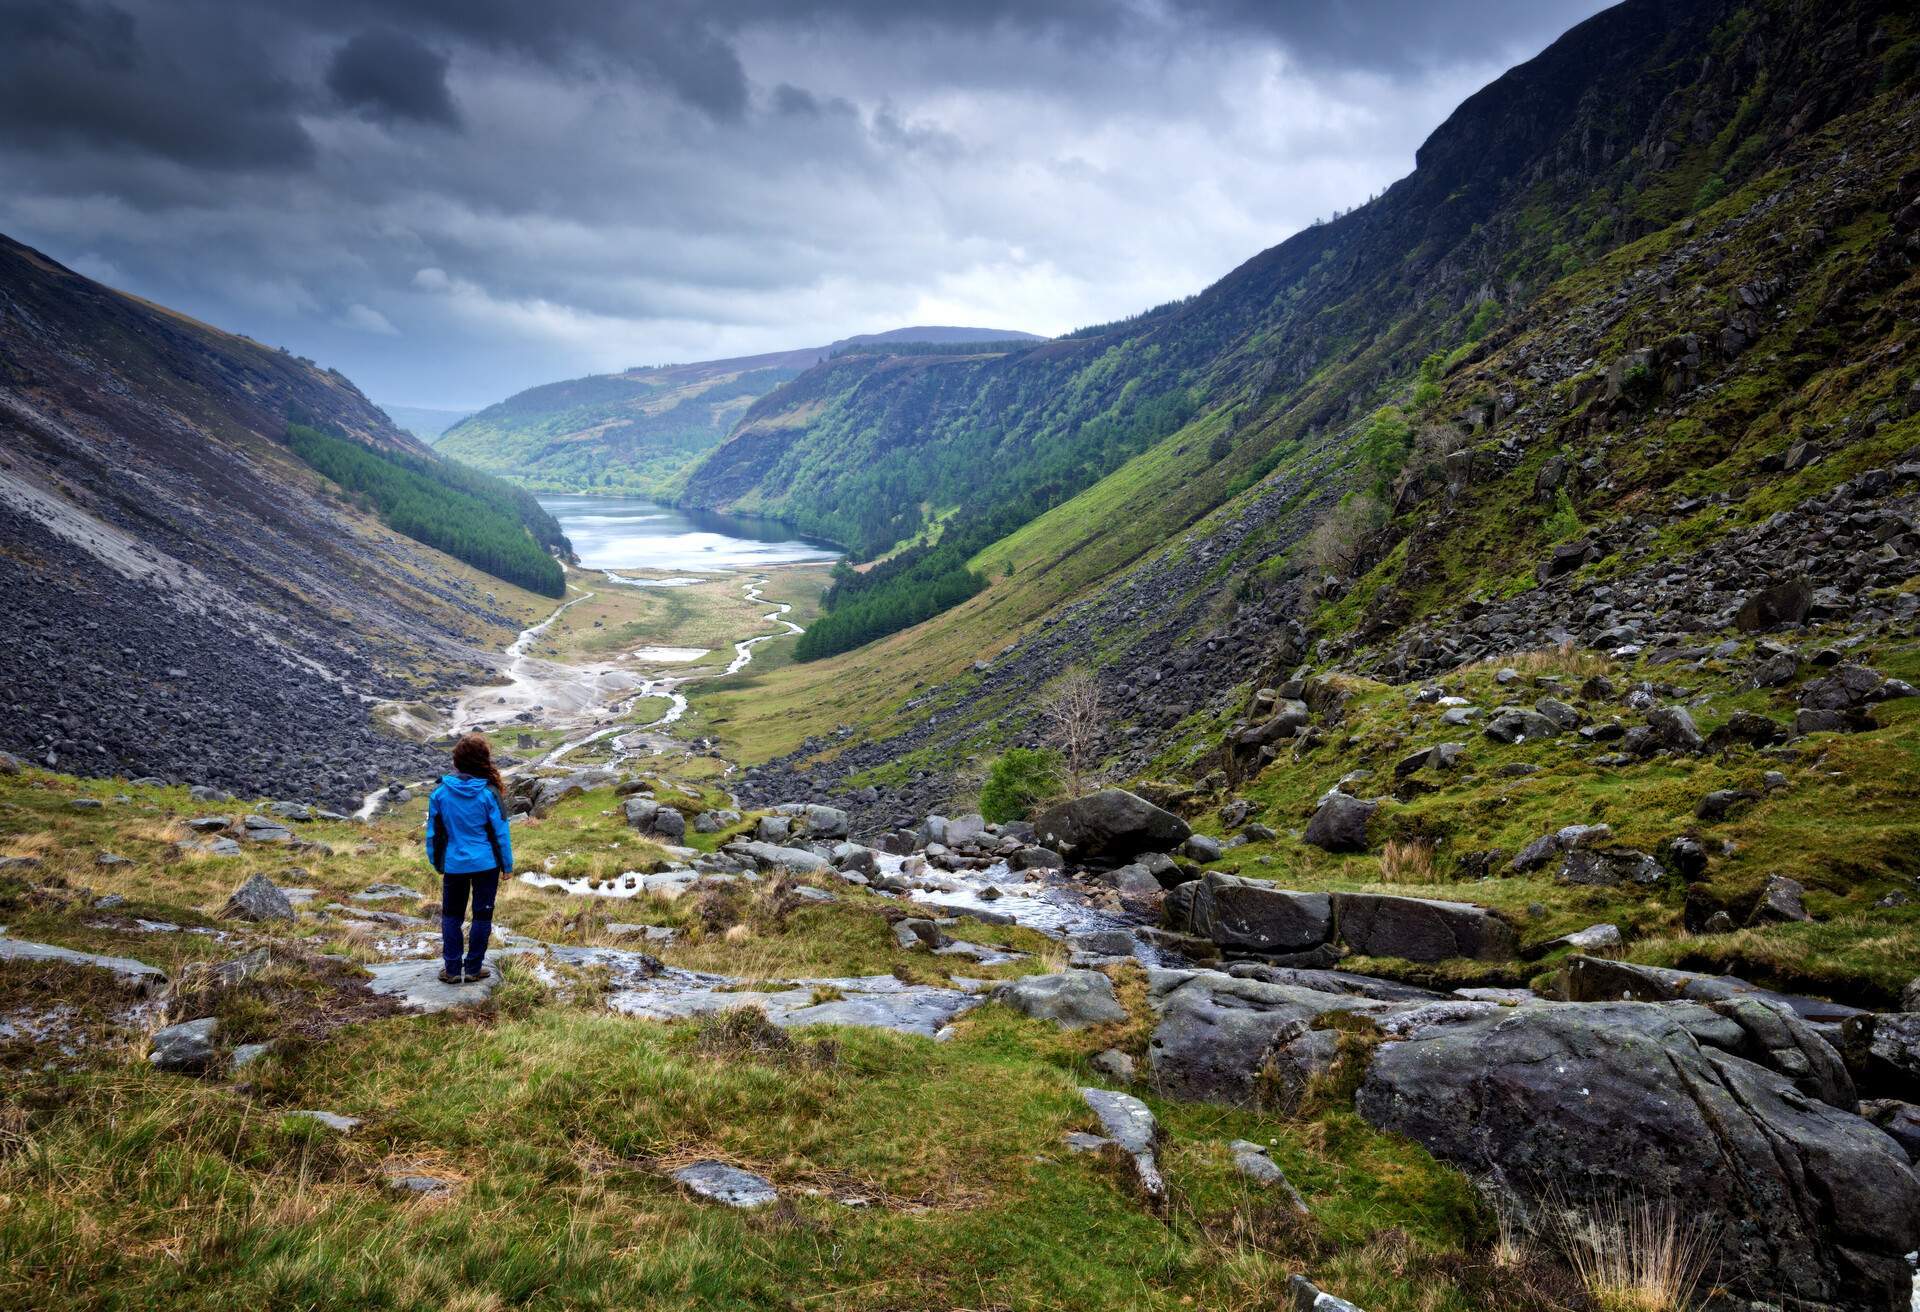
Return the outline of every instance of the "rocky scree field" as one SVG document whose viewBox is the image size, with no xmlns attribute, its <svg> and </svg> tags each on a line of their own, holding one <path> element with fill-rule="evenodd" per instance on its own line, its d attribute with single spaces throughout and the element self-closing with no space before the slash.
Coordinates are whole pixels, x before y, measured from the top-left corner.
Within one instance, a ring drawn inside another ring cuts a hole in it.
<svg viewBox="0 0 1920 1312">
<path fill-rule="evenodd" d="M 294 456 L 287 443 L 291 415 L 371 452 L 426 459 L 428 450 L 398 430 L 341 375 L 95 284 L 22 245 L 0 238 L 0 566 L 10 629 L 0 655 L 9 713 L 0 719 L 0 746 L 74 774 L 149 777 L 258 789 L 266 780 L 347 808 L 383 776 L 418 774 L 431 763 L 419 747 L 374 729 L 368 701 L 444 693 L 485 676 L 482 660 L 552 604 L 393 531 Z"/>
</svg>

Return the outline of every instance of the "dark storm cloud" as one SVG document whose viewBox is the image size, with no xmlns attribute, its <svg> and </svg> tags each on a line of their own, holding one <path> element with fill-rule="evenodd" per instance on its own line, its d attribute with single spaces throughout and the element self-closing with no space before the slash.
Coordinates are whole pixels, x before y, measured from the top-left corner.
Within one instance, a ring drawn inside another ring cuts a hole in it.
<svg viewBox="0 0 1920 1312">
<path fill-rule="evenodd" d="M 419 404 L 476 405 L 537 382 L 644 362 L 752 353 L 914 322 L 972 322 L 1050 332 L 1116 317 L 1192 291 L 1316 217 L 1354 205 L 1407 171 L 1418 143 L 1468 93 L 1598 7 L 1602 0 L 1353 0 L 1261 6 L 1246 0 L 651 0 L 273 0 L 0 0 L 0 228 L 101 279 L 340 367 L 375 397 Z"/>
<path fill-rule="evenodd" d="M 296 116 L 299 92 L 245 23 L 206 25 L 204 13 L 188 5 L 164 19 L 111 5 L 51 0 L 0 0 L 0 142 L 42 152 L 85 146 L 120 155 L 148 155 L 212 170 L 301 168 L 312 162 L 313 144 Z"/>
<path fill-rule="evenodd" d="M 356 34 L 339 49 L 326 74 L 327 85 L 342 103 L 380 118 L 410 119 L 454 128 L 460 121 L 447 86 L 448 59 L 409 36 L 391 29 L 379 28 Z"/>
</svg>

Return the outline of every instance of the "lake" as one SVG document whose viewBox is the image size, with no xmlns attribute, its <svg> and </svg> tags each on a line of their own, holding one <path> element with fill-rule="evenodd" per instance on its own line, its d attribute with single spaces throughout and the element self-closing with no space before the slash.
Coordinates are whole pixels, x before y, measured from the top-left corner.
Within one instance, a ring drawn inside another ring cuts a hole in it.
<svg viewBox="0 0 1920 1312">
<path fill-rule="evenodd" d="M 836 547 L 799 538 L 789 529 L 773 522 L 676 508 L 638 499 L 577 496 L 540 496 L 538 501 L 559 523 L 585 568 L 711 571 L 754 568 L 805 561 L 831 561 L 841 554 Z"/>
</svg>

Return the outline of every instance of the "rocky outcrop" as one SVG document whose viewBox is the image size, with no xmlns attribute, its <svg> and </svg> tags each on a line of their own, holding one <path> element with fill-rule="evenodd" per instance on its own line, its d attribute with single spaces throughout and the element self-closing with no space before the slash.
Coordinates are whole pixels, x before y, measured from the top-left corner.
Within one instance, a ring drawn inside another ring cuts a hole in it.
<svg viewBox="0 0 1920 1312">
<path fill-rule="evenodd" d="M 1794 1306 L 1880 1312 L 1904 1306 L 1912 1280 L 1904 1256 L 1920 1238 L 1920 1184 L 1892 1139 L 1859 1117 L 1808 1098 L 1784 1076 L 1736 1055 L 1748 1032 L 1718 1012 L 1694 1005 L 1611 1004 L 1490 1009 L 1442 1019 L 1377 1050 L 1355 1100 L 1361 1114 L 1380 1127 L 1408 1135 L 1437 1155 L 1528 1203 L 1593 1205 L 1630 1197 L 1670 1203 L 1711 1226 L 1721 1278 L 1759 1298 L 1796 1300 Z"/>
<path fill-rule="evenodd" d="M 1491 911 L 1469 904 L 1384 895 L 1341 893 L 1333 897 L 1339 936 L 1357 953 L 1433 963 L 1457 957 L 1487 961 L 1509 960 L 1515 955 L 1516 939 L 1513 929 Z"/>
</svg>

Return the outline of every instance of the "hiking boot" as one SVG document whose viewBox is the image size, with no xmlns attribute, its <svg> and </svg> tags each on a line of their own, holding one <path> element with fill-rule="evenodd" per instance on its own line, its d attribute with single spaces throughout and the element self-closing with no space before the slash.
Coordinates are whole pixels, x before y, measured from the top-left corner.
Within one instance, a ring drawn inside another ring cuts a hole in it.
<svg viewBox="0 0 1920 1312">
<path fill-rule="evenodd" d="M 465 977 L 461 972 L 449 970 L 443 967 L 438 974 L 438 978 L 442 983 L 457 984 L 464 982 Z"/>
<path fill-rule="evenodd" d="M 485 981 L 490 973 L 486 967 L 482 967 L 476 970 L 467 970 L 460 976 L 460 982 L 467 983 L 476 983 Z"/>
</svg>

